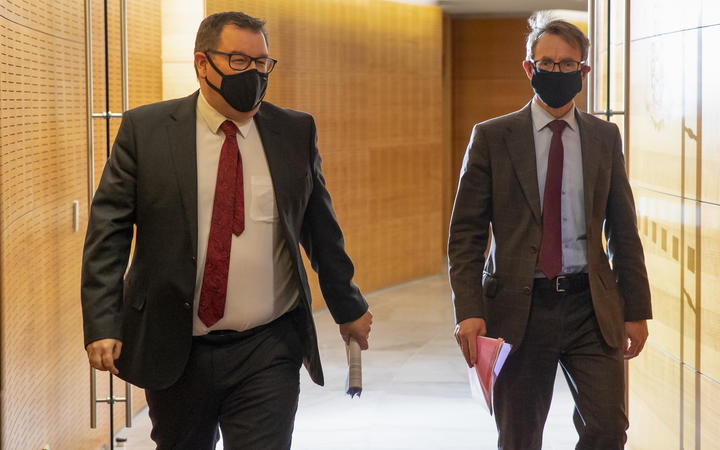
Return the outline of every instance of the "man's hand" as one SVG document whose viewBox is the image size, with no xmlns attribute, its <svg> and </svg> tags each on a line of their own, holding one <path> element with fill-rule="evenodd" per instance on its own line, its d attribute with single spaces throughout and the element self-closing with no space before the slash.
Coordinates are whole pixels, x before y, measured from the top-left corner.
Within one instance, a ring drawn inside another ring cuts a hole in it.
<svg viewBox="0 0 720 450">
<path fill-rule="evenodd" d="M 114 364 L 114 361 L 119 358 L 122 346 L 122 342 L 115 339 L 103 339 L 90 343 L 86 348 L 90 365 L 98 370 L 109 371 L 116 376 L 119 372 Z"/>
<path fill-rule="evenodd" d="M 469 367 L 473 367 L 477 359 L 477 336 L 484 336 L 486 333 L 486 323 L 484 319 L 480 318 L 468 318 L 458 323 L 455 328 L 454 335 L 458 344 L 461 348 L 463 354 Z"/>
<path fill-rule="evenodd" d="M 624 355 L 625 360 L 631 359 L 639 355 L 643 348 L 649 334 L 646 320 L 641 321 L 625 322 L 625 332 Z"/>
<path fill-rule="evenodd" d="M 342 338 L 348 345 L 350 338 L 356 339 L 362 350 L 368 350 L 368 338 L 370 333 L 372 321 L 372 315 L 369 310 L 359 318 L 354 321 L 345 323 L 339 325 L 339 330 Z"/>
</svg>

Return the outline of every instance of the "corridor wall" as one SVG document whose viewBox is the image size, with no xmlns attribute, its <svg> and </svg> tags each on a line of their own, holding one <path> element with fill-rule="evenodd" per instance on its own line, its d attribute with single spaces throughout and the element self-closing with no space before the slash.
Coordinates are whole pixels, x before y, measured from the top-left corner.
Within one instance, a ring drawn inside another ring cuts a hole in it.
<svg viewBox="0 0 720 450">
<path fill-rule="evenodd" d="M 267 100 L 278 105 L 311 113 L 316 120 L 324 172 L 350 255 L 356 265 L 356 282 L 365 292 L 439 272 L 444 244 L 441 240 L 442 136 L 442 14 L 439 8 L 373 0 L 358 2 L 331 0 L 301 2 L 206 0 L 207 14 L 237 9 L 267 21 L 270 55 L 280 61 L 270 77 Z M 314 306 L 322 306 L 322 297 L 312 281 Z M 306 265 L 312 277 L 315 273 Z"/>
<path fill-rule="evenodd" d="M 107 405 L 98 405 L 98 430 L 89 429 L 89 376 L 83 344 L 79 293 L 81 253 L 87 219 L 89 189 L 86 132 L 86 116 L 84 2 L 79 0 L 16 0 L 0 3 L 0 280 L 0 446 L 4 448 L 94 449 L 109 441 Z M 379 1 L 350 2 L 322 0 L 312 2 L 234 1 L 207 0 L 207 12 L 236 9 L 267 19 L 272 55 L 281 61 L 271 77 L 268 100 L 282 106 L 308 111 L 316 117 L 326 176 L 350 253 L 357 265 L 356 280 L 364 292 L 439 272 L 444 241 L 441 237 L 442 147 L 442 76 L 443 18 L 439 8 Z M 161 2 L 128 1 L 130 107 L 162 100 L 161 53 Z M 121 112 L 119 0 L 109 0 L 109 111 Z M 93 50 L 94 112 L 105 112 L 102 0 L 93 0 Z M 96 186 L 105 162 L 105 138 L 114 139 L 120 121 L 114 120 L 106 133 L 104 119 L 95 119 L 93 175 Z M 98 398 L 108 396 L 107 374 L 99 373 Z M 73 231 L 73 203 L 79 200 L 79 230 Z M 135 411 L 144 406 L 142 391 L 135 390 Z M 116 405 L 115 427 L 122 426 L 122 405 Z M 116 395 L 125 395 L 121 383 L 115 382 Z M 316 305 L 322 305 L 320 293 L 315 291 Z"/>
<path fill-rule="evenodd" d="M 466 18 L 458 17 L 452 19 L 452 164 L 451 193 L 450 207 L 454 202 L 462 161 L 469 141 L 473 126 L 478 123 L 518 110 L 528 103 L 534 94 L 521 64 L 525 57 L 525 39 L 529 31 L 527 17 L 508 17 Z M 450 215 L 451 209 L 446 212 Z"/>
<path fill-rule="evenodd" d="M 654 320 L 650 322 L 650 337 L 642 356 L 630 363 L 629 380 L 629 449 L 717 448 L 720 434 L 720 304 L 716 299 L 720 288 L 720 197 L 720 87 L 717 49 L 720 45 L 720 5 L 714 0 L 689 0 L 679 6 L 675 1 L 633 0 L 631 8 L 629 136 L 630 176 L 636 198 L 639 230 L 644 245 L 653 298 Z"/>
<path fill-rule="evenodd" d="M 79 292 L 81 255 L 88 207 L 87 123 L 84 1 L 75 0 L 18 0 L 0 3 L 0 215 L 0 442 L 3 449 L 38 449 L 47 444 L 53 449 L 95 449 L 108 440 L 109 416 L 107 405 L 98 405 L 98 430 L 89 429 L 89 371 L 83 344 Z M 160 11 L 156 2 L 128 1 L 130 106 L 161 100 L 160 57 Z M 93 0 L 94 113 L 105 111 L 103 31 L 103 1 Z M 121 112 L 120 93 L 119 0 L 109 2 L 111 112 Z M 95 172 L 97 181 L 105 161 L 105 121 L 95 119 Z M 107 375 L 98 373 L 98 398 L 108 396 Z M 73 200 L 80 201 L 80 230 L 73 232 Z M 135 390 L 135 411 L 144 406 L 144 396 Z M 117 405 L 116 428 L 122 423 L 122 405 Z M 125 395 L 121 383 L 115 384 L 115 394 Z M 110 132 L 112 141 L 118 125 L 113 123 Z"/>
</svg>

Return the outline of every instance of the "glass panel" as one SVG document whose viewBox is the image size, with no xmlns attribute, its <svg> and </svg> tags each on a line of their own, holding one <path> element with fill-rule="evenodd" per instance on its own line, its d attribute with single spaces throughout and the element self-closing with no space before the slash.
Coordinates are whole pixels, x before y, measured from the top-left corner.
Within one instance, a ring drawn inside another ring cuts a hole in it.
<svg viewBox="0 0 720 450">
<path fill-rule="evenodd" d="M 624 111 L 624 81 L 625 59 L 625 0 L 612 0 L 611 4 L 610 35 L 610 65 L 609 69 L 610 83 L 610 109 L 614 111 Z"/>
<path fill-rule="evenodd" d="M 594 81 L 594 111 L 603 111 L 607 109 L 607 56 L 608 52 L 607 47 L 607 25 L 608 19 L 607 10 L 609 0 L 595 0 L 595 5 L 594 36 L 592 38 L 591 46 L 595 49 L 592 64 L 595 72 Z"/>
<path fill-rule="evenodd" d="M 624 129 L 625 117 L 624 113 L 623 115 L 615 115 L 611 116 L 610 121 L 614 123 L 618 126 L 619 131 L 623 140 L 625 143 Z M 625 151 L 624 145 L 623 144 L 623 154 Z"/>
<path fill-rule="evenodd" d="M 595 111 L 605 111 L 608 107 L 613 111 L 624 111 L 625 34 L 625 6 L 626 0 L 596 0 L 595 35 L 592 44 L 596 50 L 594 58 L 595 82 L 594 92 L 595 100 Z"/>
</svg>

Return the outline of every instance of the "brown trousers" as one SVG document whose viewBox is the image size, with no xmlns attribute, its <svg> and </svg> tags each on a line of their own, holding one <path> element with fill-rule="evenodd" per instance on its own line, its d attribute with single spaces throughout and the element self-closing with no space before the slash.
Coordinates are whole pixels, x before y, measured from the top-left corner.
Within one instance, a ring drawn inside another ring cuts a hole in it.
<svg viewBox="0 0 720 450">
<path fill-rule="evenodd" d="M 622 349 L 609 347 L 604 342 L 595 317 L 589 288 L 571 294 L 537 289 L 533 290 L 532 305 L 525 337 L 519 348 L 509 357 L 496 382 L 494 404 L 496 422 L 499 434 L 498 448 L 504 450 L 541 450 L 543 430 L 551 402 L 558 362 L 562 368 L 575 402 L 574 421 L 579 437 L 576 449 L 622 449 L 626 440 L 627 419 L 624 402 L 624 369 Z"/>
</svg>

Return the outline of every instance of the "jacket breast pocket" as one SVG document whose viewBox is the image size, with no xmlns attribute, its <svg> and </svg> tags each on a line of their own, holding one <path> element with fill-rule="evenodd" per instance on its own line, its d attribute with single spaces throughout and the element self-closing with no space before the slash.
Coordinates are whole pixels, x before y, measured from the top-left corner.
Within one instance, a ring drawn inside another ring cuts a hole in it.
<svg viewBox="0 0 720 450">
<path fill-rule="evenodd" d="M 278 212 L 275 195 L 271 178 L 264 176 L 251 176 L 251 195 L 250 216 L 254 221 L 261 222 L 275 222 L 278 218 Z"/>
<path fill-rule="evenodd" d="M 484 297 L 489 298 L 493 298 L 496 296 L 498 288 L 498 281 L 494 274 L 484 271 L 482 278 L 482 285 L 483 293 Z"/>
</svg>

